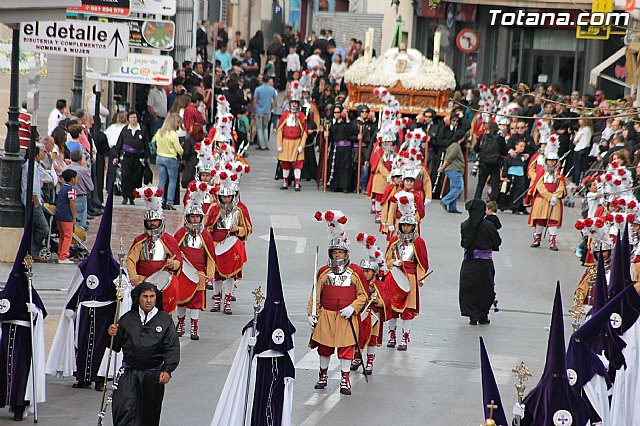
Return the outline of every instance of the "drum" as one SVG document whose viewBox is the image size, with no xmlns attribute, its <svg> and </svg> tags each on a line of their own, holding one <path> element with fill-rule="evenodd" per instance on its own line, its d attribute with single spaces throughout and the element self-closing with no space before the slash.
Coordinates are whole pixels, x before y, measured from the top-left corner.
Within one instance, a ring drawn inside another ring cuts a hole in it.
<svg viewBox="0 0 640 426">
<path fill-rule="evenodd" d="M 225 253 L 234 246 L 238 240 L 239 239 L 235 236 L 228 236 L 228 237 L 219 243 L 215 248 L 215 254 L 219 256 Z"/>
<path fill-rule="evenodd" d="M 243 242 L 233 235 L 217 245 L 215 249 L 217 273 L 221 276 L 227 278 L 232 277 L 242 270 L 242 268 L 247 260 L 246 249 Z"/>
<path fill-rule="evenodd" d="M 411 285 L 407 276 L 403 273 L 402 269 L 396 266 L 392 266 L 390 273 L 387 276 L 388 285 L 391 295 L 391 304 L 394 311 L 403 312 L 405 308 Z"/>
<path fill-rule="evenodd" d="M 178 298 L 177 303 L 182 304 L 186 303 L 192 299 L 200 282 L 200 277 L 196 268 L 184 257 L 181 271 L 177 276 L 178 284 Z"/>
<path fill-rule="evenodd" d="M 171 284 L 173 275 L 168 271 L 164 270 L 160 270 L 147 277 L 145 281 L 153 283 L 158 289 L 158 290 L 163 291 L 168 288 Z"/>
<path fill-rule="evenodd" d="M 165 270 L 160 270 L 147 277 L 145 281 L 153 283 L 162 292 L 163 304 L 163 310 L 169 314 L 173 312 L 177 306 L 178 296 L 178 282 L 175 276 L 171 273 Z"/>
</svg>

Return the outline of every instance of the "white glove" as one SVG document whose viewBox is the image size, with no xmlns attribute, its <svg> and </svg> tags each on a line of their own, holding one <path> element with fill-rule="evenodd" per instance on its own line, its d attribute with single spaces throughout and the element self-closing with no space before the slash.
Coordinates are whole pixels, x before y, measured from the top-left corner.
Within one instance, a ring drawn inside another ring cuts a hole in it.
<svg viewBox="0 0 640 426">
<path fill-rule="evenodd" d="M 553 195 L 550 200 L 550 204 L 551 206 L 555 206 L 556 205 L 558 200 L 556 196 L 554 195 Z"/>
<path fill-rule="evenodd" d="M 250 336 L 248 339 L 248 344 L 250 347 L 254 347 L 256 345 L 257 341 L 257 337 L 255 336 Z"/>
<path fill-rule="evenodd" d="M 425 199 L 424 203 L 425 205 L 425 206 L 431 203 L 432 201 L 432 199 Z"/>
<path fill-rule="evenodd" d="M 31 303 L 26 303 L 27 311 L 31 313 L 35 313 L 37 312 L 37 308 L 35 304 Z"/>
<path fill-rule="evenodd" d="M 395 260 L 393 263 L 393 265 L 398 267 L 402 266 L 402 261 L 400 260 Z"/>
<path fill-rule="evenodd" d="M 340 310 L 340 312 L 341 316 L 347 319 L 348 319 L 352 316 L 355 311 L 355 309 L 351 306 L 350 305 Z"/>
<path fill-rule="evenodd" d="M 515 403 L 513 407 L 513 414 L 516 416 L 524 417 L 525 413 L 525 408 L 524 404 Z"/>
<path fill-rule="evenodd" d="M 74 318 L 75 314 L 75 312 L 73 310 L 69 309 L 65 309 L 64 314 L 65 317 L 71 320 Z"/>
<path fill-rule="evenodd" d="M 282 152 L 283 150 L 283 148 L 282 147 L 278 147 L 277 150 L 278 152 Z"/>
<path fill-rule="evenodd" d="M 395 231 L 395 227 L 393 225 L 389 225 L 388 227 L 388 231 L 390 232 L 394 232 Z"/>
<path fill-rule="evenodd" d="M 303 149 L 303 147 L 298 147 L 297 150 L 298 153 L 302 153 Z"/>
<path fill-rule="evenodd" d="M 317 318 L 313 316 L 309 316 L 308 319 L 309 324 L 314 328 L 317 323 Z"/>
</svg>

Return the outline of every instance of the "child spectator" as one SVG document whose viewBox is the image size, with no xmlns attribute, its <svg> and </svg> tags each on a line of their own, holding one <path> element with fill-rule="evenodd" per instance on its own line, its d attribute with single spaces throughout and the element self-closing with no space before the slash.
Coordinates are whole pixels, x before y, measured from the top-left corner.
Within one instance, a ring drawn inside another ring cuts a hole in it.
<svg viewBox="0 0 640 426">
<path fill-rule="evenodd" d="M 246 147 L 248 147 L 249 141 L 248 136 L 251 132 L 250 122 L 248 116 L 248 111 L 246 107 L 242 106 L 239 113 L 237 117 L 237 127 L 238 141 L 237 152 L 241 152 L 245 151 L 243 155 L 246 159 L 247 155 L 246 152 Z"/>
<path fill-rule="evenodd" d="M 521 195 L 527 190 L 527 181 L 525 173 L 528 163 L 524 152 L 526 144 L 524 140 L 519 140 L 515 146 L 515 156 L 507 155 L 504 161 L 503 174 L 510 183 L 510 191 L 509 204 L 508 208 L 511 209 L 513 214 L 525 214 L 526 210 L 523 204 L 524 197 Z"/>
<path fill-rule="evenodd" d="M 70 254 L 69 252 L 76 220 L 76 191 L 74 187 L 77 181 L 77 172 L 72 169 L 65 169 L 62 173 L 63 184 L 56 199 L 56 209 L 55 218 L 59 234 L 58 259 L 58 264 L 72 264 L 73 262 L 68 259 Z"/>
<path fill-rule="evenodd" d="M 499 219 L 496 214 L 498 210 L 498 207 L 496 202 L 494 201 L 490 201 L 486 203 L 485 218 L 494 224 L 497 230 L 501 229 L 501 223 Z"/>
<path fill-rule="evenodd" d="M 287 71 L 287 76 L 288 80 L 291 80 L 294 72 L 302 70 L 301 69 L 300 57 L 296 51 L 296 46 L 289 46 L 289 53 L 283 60 L 287 65 L 286 69 Z"/>
<path fill-rule="evenodd" d="M 275 79 L 276 73 L 275 65 L 276 63 L 276 56 L 274 55 L 270 55 L 264 69 L 264 75 L 268 77 L 273 78 Z"/>
</svg>

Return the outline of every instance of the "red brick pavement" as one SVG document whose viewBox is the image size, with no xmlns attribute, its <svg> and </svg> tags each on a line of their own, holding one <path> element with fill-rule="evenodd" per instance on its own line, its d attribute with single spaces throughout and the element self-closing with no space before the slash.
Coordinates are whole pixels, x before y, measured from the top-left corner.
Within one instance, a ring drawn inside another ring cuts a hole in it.
<svg viewBox="0 0 640 426">
<path fill-rule="evenodd" d="M 112 222 L 112 228 L 111 245 L 114 255 L 118 252 L 120 245 L 120 238 L 122 238 L 123 248 L 123 252 L 127 252 L 134 238 L 144 231 L 143 218 L 145 210 L 144 204 L 141 200 L 136 200 L 136 205 L 132 206 L 129 205 L 125 206 L 120 204 L 121 199 L 117 196 L 114 200 L 114 208 Z M 182 218 L 182 211 L 181 206 L 174 206 L 179 210 L 173 211 L 165 211 L 165 229 L 172 235 L 183 225 Z M 90 251 L 91 249 L 102 218 L 100 215 L 89 222 L 90 227 L 85 245 Z"/>
</svg>

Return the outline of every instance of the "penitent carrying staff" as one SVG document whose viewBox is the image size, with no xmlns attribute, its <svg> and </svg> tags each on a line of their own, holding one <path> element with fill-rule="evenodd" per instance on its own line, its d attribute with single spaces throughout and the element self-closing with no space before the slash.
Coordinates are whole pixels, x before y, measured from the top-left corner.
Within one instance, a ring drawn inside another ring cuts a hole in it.
<svg viewBox="0 0 640 426">
<path fill-rule="evenodd" d="M 160 418 L 165 386 L 171 379 L 171 374 L 178 366 L 180 359 L 180 350 L 179 339 L 171 316 L 162 310 L 162 294 L 152 283 L 142 282 L 132 292 L 132 308 L 128 313 L 122 316 L 117 324 L 112 324 L 109 328 L 109 335 L 115 336 L 113 346 L 115 351 L 122 349 L 124 356 L 122 375 L 118 378 L 118 385 L 113 398 L 113 423 L 117 425 L 143 424 L 151 426 L 160 424 Z"/>
</svg>

